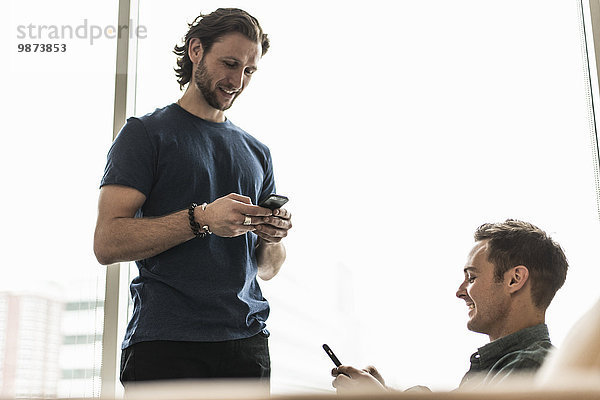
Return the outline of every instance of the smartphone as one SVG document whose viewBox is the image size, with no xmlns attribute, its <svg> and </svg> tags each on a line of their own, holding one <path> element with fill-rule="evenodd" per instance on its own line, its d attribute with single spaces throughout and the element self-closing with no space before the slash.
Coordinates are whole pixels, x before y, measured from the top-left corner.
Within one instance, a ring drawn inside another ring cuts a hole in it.
<svg viewBox="0 0 600 400">
<path fill-rule="evenodd" d="M 323 344 L 323 346 L 322 346 L 325 351 L 331 359 L 335 365 L 337 367 L 338 367 L 342 365 L 340 361 L 327 344 Z"/>
<path fill-rule="evenodd" d="M 284 204 L 288 202 L 289 199 L 285 196 L 274 194 L 270 194 L 269 196 L 258 204 L 261 207 L 268 208 L 272 210 L 279 208 L 281 208 Z"/>
</svg>

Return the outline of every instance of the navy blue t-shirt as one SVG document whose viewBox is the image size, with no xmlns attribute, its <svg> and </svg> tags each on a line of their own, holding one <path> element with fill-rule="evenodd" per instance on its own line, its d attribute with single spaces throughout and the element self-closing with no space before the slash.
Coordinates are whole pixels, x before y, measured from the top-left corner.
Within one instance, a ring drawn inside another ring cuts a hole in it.
<svg viewBox="0 0 600 400">
<path fill-rule="evenodd" d="M 193 115 L 175 103 L 139 118 L 129 118 L 111 147 L 101 186 L 115 184 L 136 188 L 147 197 L 136 217 L 152 217 L 166 215 L 189 207 L 191 203 L 209 203 L 232 192 L 247 196 L 256 204 L 275 190 L 272 164 L 269 148 L 229 121 L 218 123 L 207 121 Z M 130 289 L 134 304 L 134 310 L 122 345 L 123 349 L 137 342 L 155 340 L 186 341 L 221 341 L 250 337 L 263 329 L 269 313 L 269 304 L 262 294 L 256 278 L 257 266 L 255 251 L 257 236 L 250 232 L 239 237 L 225 238 L 214 235 L 190 240 L 153 257 L 138 261 L 139 276 L 132 281 Z"/>
</svg>

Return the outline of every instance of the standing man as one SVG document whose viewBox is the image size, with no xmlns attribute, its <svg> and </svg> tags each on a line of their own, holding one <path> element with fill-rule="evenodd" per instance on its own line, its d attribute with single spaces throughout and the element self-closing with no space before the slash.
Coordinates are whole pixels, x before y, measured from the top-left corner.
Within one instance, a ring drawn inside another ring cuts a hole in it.
<svg viewBox="0 0 600 400">
<path fill-rule="evenodd" d="M 529 223 L 513 220 L 508 220 L 502 223 L 484 224 L 478 228 L 474 236 L 476 242 L 468 257 L 464 270 L 464 279 L 455 295 L 466 302 L 469 318 L 467 329 L 488 335 L 490 341 L 471 356 L 471 367 L 462 380 L 460 388 L 472 388 L 482 385 L 497 384 L 515 373 L 532 373 L 539 368 L 552 347 L 545 321 L 545 312 L 556 292 L 563 284 L 566 278 L 568 263 L 561 247 L 539 228 Z M 338 391 L 367 390 L 387 390 L 383 378 L 372 365 L 362 370 L 347 366 L 341 366 L 331 371 L 334 378 L 333 385 Z M 420 386 L 412 389 L 428 389 Z"/>
<path fill-rule="evenodd" d="M 94 251 L 101 265 L 135 260 L 139 271 L 130 288 L 135 307 L 122 345 L 121 382 L 192 378 L 229 378 L 250 377 L 268 380 L 271 371 L 265 320 L 269 313 L 269 304 L 262 295 L 256 276 L 268 281 L 279 272 L 286 255 L 282 241 L 291 227 L 291 214 L 283 208 L 272 210 L 255 205 L 275 191 L 272 159 L 267 147 L 228 120 L 224 114 L 249 83 L 269 45 L 269 40 L 254 17 L 240 9 L 219 9 L 210 14 L 201 15 L 191 24 L 182 46 L 176 46 L 178 83 L 185 93 L 177 102 L 139 118 L 129 118 L 110 149 L 99 197 L 99 210 L 94 241 Z"/>
</svg>

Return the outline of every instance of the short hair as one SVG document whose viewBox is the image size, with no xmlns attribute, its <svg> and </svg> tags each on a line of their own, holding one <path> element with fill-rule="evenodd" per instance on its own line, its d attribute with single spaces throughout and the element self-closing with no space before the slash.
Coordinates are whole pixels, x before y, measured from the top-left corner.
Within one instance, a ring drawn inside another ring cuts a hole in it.
<svg viewBox="0 0 600 400">
<path fill-rule="evenodd" d="M 191 80 L 192 72 L 192 63 L 188 55 L 189 43 L 192 38 L 196 38 L 200 39 L 204 52 L 209 52 L 213 45 L 217 41 L 227 34 L 235 32 L 240 33 L 253 42 L 261 44 L 262 50 L 261 56 L 265 55 L 270 45 L 268 35 L 263 32 L 258 20 L 245 11 L 235 8 L 220 8 L 209 14 L 201 14 L 190 24 L 188 24 L 189 28 L 184 38 L 184 44 L 181 46 L 175 46 L 174 53 L 178 56 L 177 61 L 178 68 L 175 68 L 177 79 L 181 89 Z"/>
<path fill-rule="evenodd" d="M 506 271 L 518 265 L 524 265 L 529 270 L 532 299 L 536 307 L 546 309 L 551 302 L 556 292 L 561 288 L 565 281 L 568 268 L 568 262 L 561 246 L 538 227 L 530 223 L 512 219 L 508 219 L 504 222 L 498 223 L 487 223 L 482 225 L 476 230 L 474 237 L 476 241 L 488 240 L 488 261 L 495 266 L 495 280 L 502 280 Z"/>
</svg>

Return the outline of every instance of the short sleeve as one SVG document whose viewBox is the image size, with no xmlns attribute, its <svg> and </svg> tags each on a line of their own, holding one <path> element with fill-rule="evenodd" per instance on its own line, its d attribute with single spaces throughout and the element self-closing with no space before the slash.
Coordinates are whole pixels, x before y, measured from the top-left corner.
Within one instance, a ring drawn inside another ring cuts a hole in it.
<svg viewBox="0 0 600 400">
<path fill-rule="evenodd" d="M 134 188 L 148 196 L 152 188 L 154 180 L 156 161 L 156 152 L 155 147 L 149 138 L 142 122 L 136 118 L 129 118 L 119 133 L 108 152 L 107 161 L 103 177 L 101 181 L 100 187 L 113 184 L 126 186 Z"/>
<path fill-rule="evenodd" d="M 274 178 L 272 158 L 269 150 L 267 148 L 265 156 L 265 165 L 264 170 L 265 168 L 262 190 L 259 197 L 259 201 L 257 204 L 264 200 L 271 194 L 276 192 L 275 182 Z"/>
</svg>

